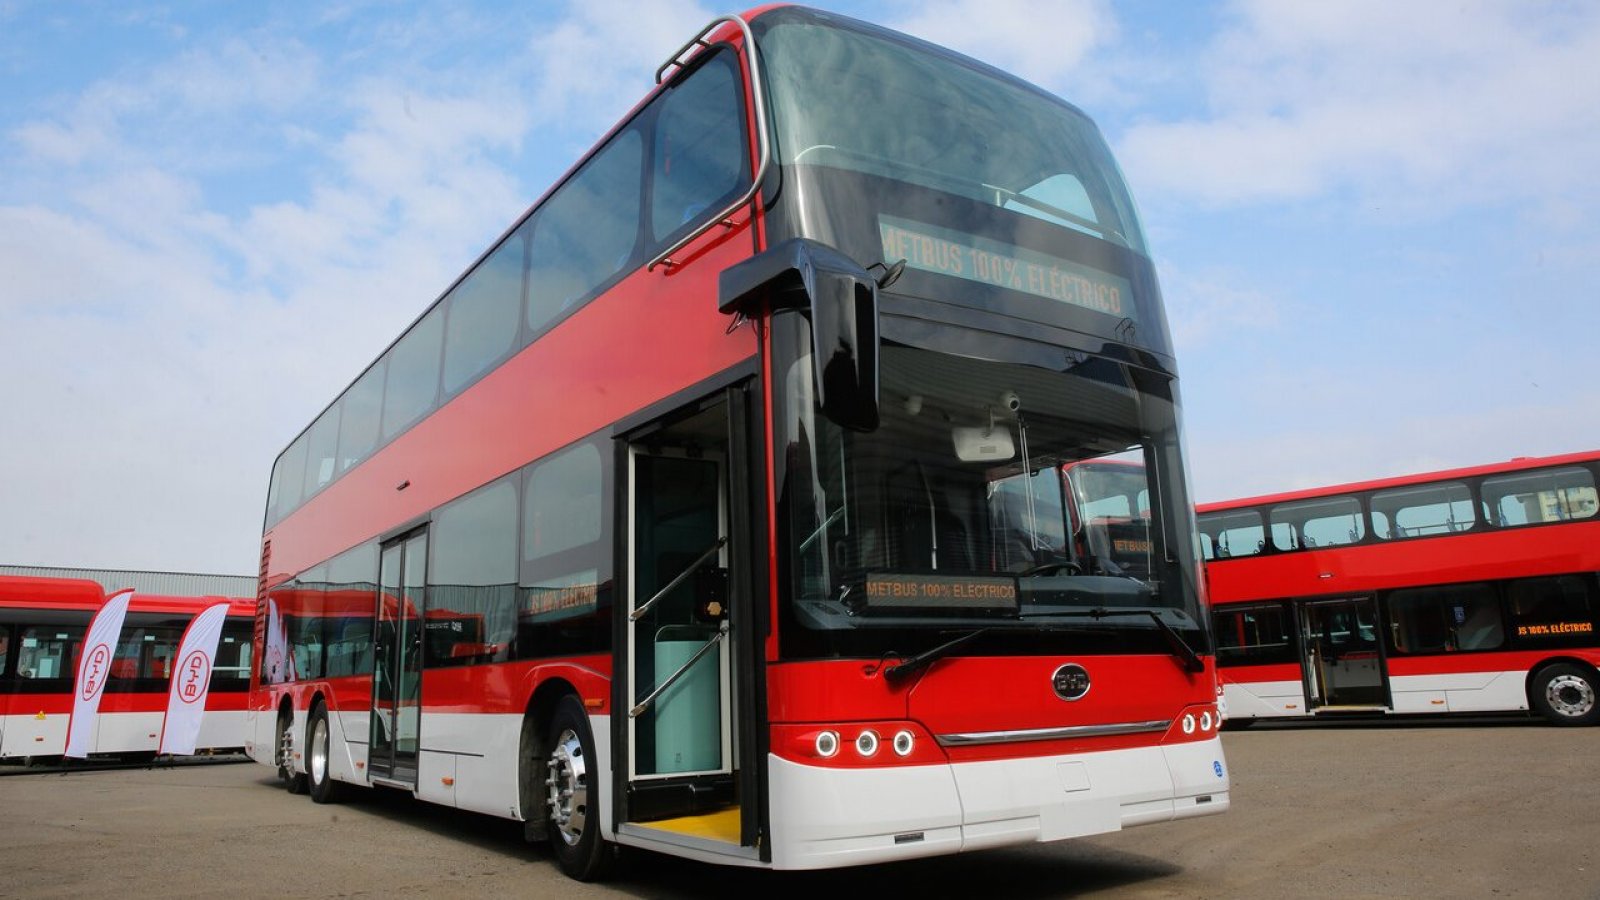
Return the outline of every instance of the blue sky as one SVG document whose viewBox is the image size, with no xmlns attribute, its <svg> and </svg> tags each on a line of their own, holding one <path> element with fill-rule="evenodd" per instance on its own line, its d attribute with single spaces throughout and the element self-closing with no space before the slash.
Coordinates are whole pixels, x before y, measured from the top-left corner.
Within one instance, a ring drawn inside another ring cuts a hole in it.
<svg viewBox="0 0 1600 900">
<path fill-rule="evenodd" d="M 0 510 L 0 563 L 252 573 L 267 482 L 274 455 L 598 136 L 648 90 L 656 65 L 722 8 L 681 1 L 454 3 L 113 4 L 0 0 Z M 1341 3 L 961 0 L 840 2 L 819 5 L 909 31 L 1015 72 L 1082 106 L 1106 132 L 1142 208 L 1178 342 L 1195 494 L 1203 501 L 1449 466 L 1600 447 L 1600 5 L 1427 0 Z"/>
</svg>

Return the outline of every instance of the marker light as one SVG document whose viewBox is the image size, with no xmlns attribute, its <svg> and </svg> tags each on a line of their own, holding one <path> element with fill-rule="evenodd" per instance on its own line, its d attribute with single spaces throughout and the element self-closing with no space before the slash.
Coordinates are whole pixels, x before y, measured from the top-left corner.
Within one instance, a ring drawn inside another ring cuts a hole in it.
<svg viewBox="0 0 1600 900">
<path fill-rule="evenodd" d="M 818 756 L 825 758 L 832 758 L 839 750 L 839 737 L 835 731 L 822 731 L 815 737 L 815 750 Z"/>
<path fill-rule="evenodd" d="M 874 731 L 869 729 L 862 732 L 856 739 L 855 746 L 858 754 L 864 757 L 873 757 L 879 749 L 879 735 Z"/>
<path fill-rule="evenodd" d="M 910 731 L 902 729 L 894 734 L 892 741 L 892 747 L 894 751 L 898 756 L 905 757 L 910 755 L 914 748 L 914 736 Z"/>
</svg>

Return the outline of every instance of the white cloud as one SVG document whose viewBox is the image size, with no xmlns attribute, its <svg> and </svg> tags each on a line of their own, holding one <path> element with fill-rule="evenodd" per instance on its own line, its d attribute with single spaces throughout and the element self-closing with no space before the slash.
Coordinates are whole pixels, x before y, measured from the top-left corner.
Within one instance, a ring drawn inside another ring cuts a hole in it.
<svg viewBox="0 0 1600 900">
<path fill-rule="evenodd" d="M 1113 41 L 1120 29 L 1107 0 L 1072 0 L 1042 4 L 1028 0 L 937 0 L 916 5 L 916 11 L 891 23 L 890 27 L 979 59 L 1041 86 L 1058 87 L 1077 73 L 1091 54 Z M 1081 97 L 1084 90 L 1080 87 L 1073 95 Z"/>
<path fill-rule="evenodd" d="M 1441 214 L 1465 207 L 1552 196 L 1594 182 L 1590 164 L 1600 156 L 1600 13 L 1590 7 L 1548 5 L 1387 3 L 1382 0 L 1334 4 L 1297 4 L 1245 0 L 1234 5 L 1234 23 L 1216 40 L 1200 72 L 1194 73 L 1208 88 L 1211 116 L 1179 121 L 1147 121 L 1130 129 L 1120 142 L 1120 154 L 1133 179 L 1149 193 L 1187 196 L 1212 206 L 1292 200 L 1348 189 L 1388 208 Z"/>
</svg>

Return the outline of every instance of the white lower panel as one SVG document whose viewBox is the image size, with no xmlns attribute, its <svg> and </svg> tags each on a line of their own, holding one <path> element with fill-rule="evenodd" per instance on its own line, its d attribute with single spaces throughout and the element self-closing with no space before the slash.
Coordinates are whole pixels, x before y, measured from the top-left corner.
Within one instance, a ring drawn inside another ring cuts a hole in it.
<svg viewBox="0 0 1600 900">
<path fill-rule="evenodd" d="M 1526 671 L 1517 671 L 1457 673 L 1392 677 L 1389 682 L 1396 712 L 1473 712 L 1527 710 Z"/>
<path fill-rule="evenodd" d="M 1307 706 L 1302 683 L 1298 681 L 1272 681 L 1274 682 L 1224 683 L 1224 699 L 1227 709 L 1227 719 L 1243 719 L 1281 717 L 1296 717 L 1308 715 Z"/>
<path fill-rule="evenodd" d="M 420 723 L 421 747 L 418 795 L 424 799 L 505 818 L 519 818 L 518 760 L 523 716 L 515 714 L 464 714 L 423 712 Z M 447 777 L 455 783 L 446 791 L 440 780 Z M 604 726 L 603 721 L 593 726 L 597 730 Z"/>
<path fill-rule="evenodd" d="M 0 758 L 22 758 L 34 756 L 53 756 L 64 753 L 69 715 L 63 713 L 43 716 L 29 714 L 7 715 L 3 732 L 3 740 L 0 744 Z M 13 700 L 13 708 L 19 705 Z"/>
<path fill-rule="evenodd" d="M 769 755 L 774 868 L 797 869 L 862 864 L 1104 833 L 1132 825 L 1221 812 L 1228 808 L 1229 782 L 1219 738 L 1168 746 L 1017 760 L 858 770 L 806 766 Z"/>
</svg>

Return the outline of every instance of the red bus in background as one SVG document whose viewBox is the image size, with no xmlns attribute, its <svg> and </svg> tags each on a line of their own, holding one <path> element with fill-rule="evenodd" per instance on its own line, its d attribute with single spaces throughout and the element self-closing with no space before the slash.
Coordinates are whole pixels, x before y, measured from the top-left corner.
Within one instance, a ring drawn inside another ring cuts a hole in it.
<svg viewBox="0 0 1600 900">
<path fill-rule="evenodd" d="M 1226 810 L 1229 796 L 1180 436 L 1175 361 L 1151 261 L 1127 191 L 1096 127 L 1078 110 L 1000 71 L 905 36 L 827 13 L 782 5 L 715 20 L 660 68 L 657 87 L 286 448 L 272 470 L 262 545 L 250 754 L 322 803 L 348 785 L 402 789 L 423 800 L 523 821 L 574 878 L 602 875 L 619 844 L 728 864 L 793 869 L 850 865 L 1073 837 Z M 1074 505 L 1087 530 L 1067 525 L 1062 468 L 1107 458 L 1138 462 L 1132 510 Z"/>
<path fill-rule="evenodd" d="M 59 758 L 65 750 L 79 648 L 93 616 L 107 598 L 100 585 L 90 580 L 0 575 L 0 760 Z M 174 656 L 189 620 L 224 597 L 175 597 L 135 593 L 126 617 L 101 700 L 91 755 L 153 758 L 158 751 Z M 251 666 L 250 631 L 255 601 L 233 597 L 216 654 L 197 749 L 205 752 L 240 751 L 245 743 L 245 710 Z"/>
<path fill-rule="evenodd" d="M 1284 717 L 1533 710 L 1558 725 L 1600 724 L 1600 640 L 1596 633 L 1600 612 L 1600 451 L 1421 474 L 1200 506 L 1199 517 L 1219 663 L 1229 722 Z"/>
</svg>

